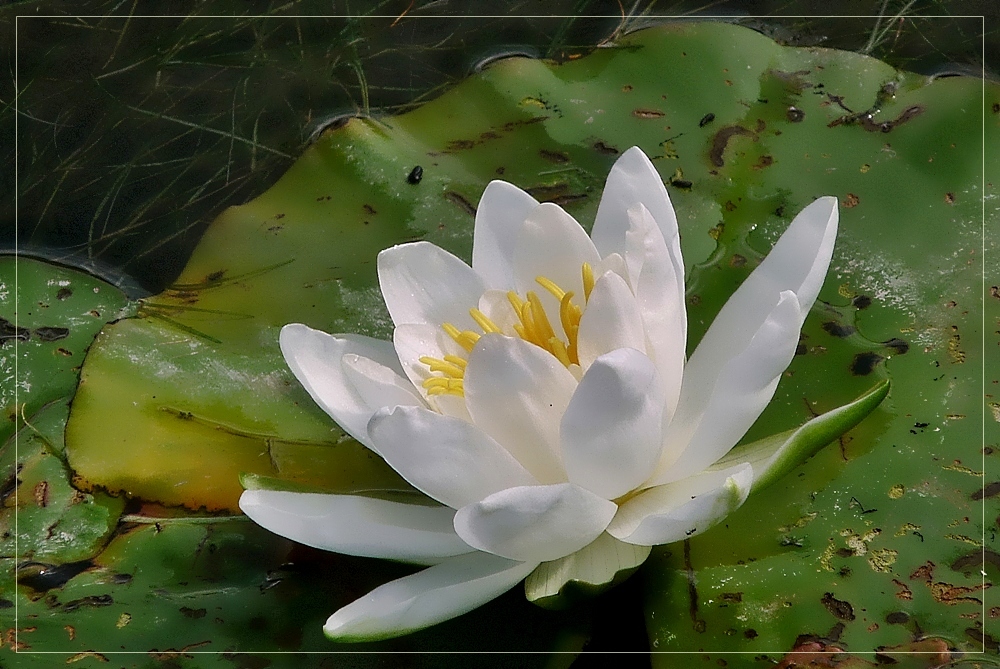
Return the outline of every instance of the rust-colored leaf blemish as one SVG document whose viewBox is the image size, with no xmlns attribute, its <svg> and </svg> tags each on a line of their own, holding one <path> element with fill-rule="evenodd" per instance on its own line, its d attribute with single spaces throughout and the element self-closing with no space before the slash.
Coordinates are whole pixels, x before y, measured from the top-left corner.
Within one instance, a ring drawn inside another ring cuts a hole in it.
<svg viewBox="0 0 1000 669">
<path fill-rule="evenodd" d="M 43 480 L 38 482 L 34 487 L 33 492 L 33 497 L 36 505 L 42 508 L 47 507 L 49 500 L 49 483 Z"/>
<path fill-rule="evenodd" d="M 593 148 L 600 153 L 604 155 L 617 155 L 621 152 L 615 147 L 610 145 L 603 141 L 598 140 L 593 144 Z"/>
<path fill-rule="evenodd" d="M 896 579 L 892 579 L 893 583 L 901 589 L 895 593 L 896 598 L 903 600 L 912 600 L 913 597 L 912 592 L 906 584 Z M 892 621 L 887 619 L 887 621 L 891 623 Z"/>
<path fill-rule="evenodd" d="M 446 152 L 453 152 L 475 148 L 476 142 L 473 140 L 465 139 L 451 140 L 446 146 Z"/>
<path fill-rule="evenodd" d="M 909 575 L 909 580 L 917 580 L 928 581 L 933 578 L 933 572 L 936 566 L 932 561 L 927 561 L 926 563 L 920 566 Z"/>
<path fill-rule="evenodd" d="M 762 155 L 758 160 L 752 167 L 752 169 L 757 170 L 761 170 L 766 168 L 770 166 L 774 163 L 774 158 L 769 155 Z"/>
<path fill-rule="evenodd" d="M 871 373 L 874 369 L 884 358 L 879 354 L 872 352 L 863 352 L 855 355 L 850 366 L 851 373 L 856 376 L 865 376 Z"/>
<path fill-rule="evenodd" d="M 848 193 L 841 204 L 845 208 L 852 208 L 856 207 L 859 203 L 859 198 L 856 194 L 852 193 Z"/>
<path fill-rule="evenodd" d="M 950 205 L 955 204 L 955 194 L 952 192 L 946 192 L 944 198 L 945 202 Z"/>
<path fill-rule="evenodd" d="M 976 501 L 1000 495 L 1000 480 L 986 485 L 982 489 L 972 493 L 971 498 Z"/>
<path fill-rule="evenodd" d="M 87 659 L 94 659 L 100 662 L 109 662 L 109 659 L 103 654 L 93 651 L 85 651 L 72 655 L 65 660 L 66 664 L 70 664 Z"/>
<path fill-rule="evenodd" d="M 821 599 L 821 602 L 828 611 L 837 618 L 841 620 L 850 621 L 854 620 L 855 616 L 852 605 L 848 601 L 839 600 L 834 597 L 833 593 L 826 592 Z"/>
<path fill-rule="evenodd" d="M 464 211 L 466 213 L 474 217 L 476 214 L 476 208 L 466 199 L 460 194 L 454 191 L 448 191 L 444 193 L 445 200 L 446 199 L 454 204 Z"/>
<path fill-rule="evenodd" d="M 665 113 L 659 110 L 644 108 L 638 108 L 633 110 L 632 114 L 637 118 L 644 119 L 656 119 L 664 117 Z"/>
<path fill-rule="evenodd" d="M 564 153 L 545 149 L 540 149 L 539 154 L 543 159 L 556 164 L 564 164 L 570 161 L 570 157 Z"/>
<path fill-rule="evenodd" d="M 722 128 L 714 134 L 709 154 L 709 158 L 714 166 L 719 167 L 724 167 L 724 152 L 731 138 L 738 135 L 745 136 L 752 136 L 753 133 L 739 125 L 730 125 Z"/>
</svg>

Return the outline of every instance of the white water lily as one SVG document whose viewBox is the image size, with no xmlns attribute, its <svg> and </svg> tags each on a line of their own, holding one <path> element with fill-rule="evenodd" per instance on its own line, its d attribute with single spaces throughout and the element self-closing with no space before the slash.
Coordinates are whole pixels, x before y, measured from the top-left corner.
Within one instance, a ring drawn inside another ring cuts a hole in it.
<svg viewBox="0 0 1000 669">
<path fill-rule="evenodd" d="M 279 344 L 289 367 L 311 396 L 338 424 L 439 505 L 416 505 L 372 497 L 251 489 L 240 498 L 241 509 L 261 526 L 304 544 L 341 553 L 434 565 L 385 585 L 332 614 L 324 628 L 329 638 L 364 641 L 403 634 L 458 616 L 502 594 L 525 578 L 531 600 L 553 595 L 569 580 L 602 585 L 646 560 L 651 546 L 674 542 L 705 531 L 741 505 L 753 489 L 799 463 L 806 426 L 738 454 L 730 452 L 767 405 L 796 350 L 801 326 L 825 278 L 838 230 L 837 200 L 824 196 L 803 209 L 765 259 L 731 297 L 688 360 L 685 354 L 687 330 L 683 268 L 676 217 L 662 181 L 646 156 L 636 147 L 623 154 L 611 170 L 591 235 L 557 205 L 539 202 L 511 184 L 495 180 L 486 188 L 476 215 L 472 266 L 426 241 L 383 250 L 378 259 L 379 283 L 395 327 L 392 343 L 352 334 L 330 335 L 297 323 L 283 327 Z M 829 430 L 811 441 L 836 438 Z"/>
</svg>

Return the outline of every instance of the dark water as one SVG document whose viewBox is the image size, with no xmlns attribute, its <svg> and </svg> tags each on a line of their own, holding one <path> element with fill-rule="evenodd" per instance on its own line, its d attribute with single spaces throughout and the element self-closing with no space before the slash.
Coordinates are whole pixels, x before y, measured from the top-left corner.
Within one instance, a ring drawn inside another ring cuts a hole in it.
<svg viewBox="0 0 1000 669">
<path fill-rule="evenodd" d="M 779 18 L 829 11 L 829 2 L 589 2 L 585 0 L 499 2 L 329 3 L 252 3 L 256 16 L 232 16 L 249 5 L 210 0 L 191 16 L 177 2 L 17 2 L 0 9 L 0 39 L 12 74 L 17 68 L 20 91 L 15 129 L 13 80 L 7 76 L 0 86 L 0 251 L 18 251 L 84 268 L 117 282 L 133 294 L 159 291 L 178 274 L 207 224 L 226 207 L 252 199 L 277 179 L 322 127 L 345 115 L 397 114 L 436 96 L 489 60 L 511 54 L 560 59 L 582 54 L 622 32 L 670 20 L 657 15 L 726 15 L 785 44 L 832 47 L 869 53 L 899 67 L 935 75 L 980 73 L 984 54 L 981 18 L 920 18 L 924 15 L 987 13 L 985 55 L 988 68 L 1000 60 L 997 36 L 1000 10 L 991 2 L 916 2 L 897 18 L 906 3 L 884 2 L 838 2 L 837 11 L 866 18 Z M 355 18 L 301 15 L 354 12 Z M 531 18 L 538 13 L 566 16 Z"/>
</svg>

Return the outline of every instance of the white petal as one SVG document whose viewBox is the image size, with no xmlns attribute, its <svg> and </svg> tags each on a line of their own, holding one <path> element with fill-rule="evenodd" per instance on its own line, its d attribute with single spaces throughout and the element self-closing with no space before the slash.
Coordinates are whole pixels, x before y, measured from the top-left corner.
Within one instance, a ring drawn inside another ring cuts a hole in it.
<svg viewBox="0 0 1000 669">
<path fill-rule="evenodd" d="M 477 210 L 474 230 L 472 260 L 472 267 L 482 277 L 489 288 L 509 290 L 514 288 L 514 273 L 512 263 L 516 244 L 523 224 L 528 215 L 539 204 L 534 198 L 512 184 L 502 181 L 493 181 L 485 189 Z"/>
<path fill-rule="evenodd" d="M 654 364 L 639 351 L 627 348 L 613 351 L 598 358 L 585 373 L 561 421 L 561 437 L 562 459 L 570 481 L 606 499 L 614 499 L 637 487 L 649 477 L 658 461 L 662 444 L 661 425 L 663 409 L 663 392 Z"/>
<path fill-rule="evenodd" d="M 453 526 L 454 510 L 447 507 L 434 507 L 349 495 L 306 493 L 267 490 L 245 490 L 239 501 L 241 510 L 255 522 L 272 532 L 308 546 L 349 555 L 373 557 L 425 564 L 434 564 L 445 558 L 470 552 L 471 548 L 456 535 Z"/>
<path fill-rule="evenodd" d="M 727 516 L 746 500 L 753 482 L 753 471 L 750 465 L 742 464 L 723 471 L 705 473 L 668 484 L 648 489 L 623 504 L 608 528 L 609 534 L 625 542 L 647 546 L 671 543 L 703 532 Z"/>
<path fill-rule="evenodd" d="M 600 258 L 591 240 L 579 223 L 557 205 L 550 203 L 542 203 L 529 214 L 518 239 L 514 257 L 515 279 L 515 291 L 524 296 L 529 290 L 537 293 L 548 316 L 555 334 L 562 337 L 564 333 L 559 317 L 559 301 L 535 281 L 537 277 L 542 276 L 552 281 L 565 291 L 574 293 L 573 303 L 582 304 L 584 300 L 582 270 L 583 263 L 588 263 L 593 267 L 600 263 Z"/>
<path fill-rule="evenodd" d="M 462 329 L 474 326 L 468 310 L 475 307 L 485 287 L 483 280 L 465 263 L 453 255 L 428 242 L 416 242 L 392 247 L 379 253 L 377 263 L 379 283 L 389 313 L 396 325 L 407 323 L 424 323 L 439 326 L 447 321 Z"/>
<path fill-rule="evenodd" d="M 543 600 L 556 597 L 568 582 L 573 581 L 594 587 L 610 586 L 640 566 L 650 554 L 652 548 L 621 542 L 605 532 L 594 541 L 582 549 L 555 561 L 543 562 L 525 580 L 525 590 L 528 600 L 547 607 Z"/>
<path fill-rule="evenodd" d="M 358 355 L 369 359 L 395 373 L 403 373 L 391 343 L 358 335 L 330 335 L 301 324 L 288 324 L 281 329 L 279 344 L 287 365 L 315 402 L 355 439 L 370 447 L 367 431 L 367 424 L 371 417 L 383 404 L 370 404 L 348 378 L 342 361 L 345 355 Z"/>
<path fill-rule="evenodd" d="M 573 484 L 562 484 L 510 488 L 491 495 L 479 502 L 459 509 L 455 516 L 455 530 L 464 541 L 481 550 L 517 560 L 536 562 L 553 560 L 581 549 L 599 536 L 614 516 L 617 509 L 615 504 Z"/>
<path fill-rule="evenodd" d="M 733 294 L 721 310 L 686 364 L 681 404 L 703 405 L 708 396 L 687 388 L 690 379 L 697 379 L 701 390 L 715 378 L 732 357 L 744 350 L 761 325 L 777 304 L 783 291 L 794 291 L 800 310 L 799 329 L 815 300 L 828 268 L 836 236 L 838 219 L 837 199 L 823 196 L 811 204 L 796 217 L 765 259 Z"/>
<path fill-rule="evenodd" d="M 540 348 L 523 340 L 492 334 L 483 336 L 470 354 L 464 380 L 465 403 L 475 424 L 504 447 L 541 483 L 554 483 L 567 480 L 558 456 L 559 421 L 569 402 L 577 383 L 568 370 L 552 355 Z"/>
<path fill-rule="evenodd" d="M 578 352 L 581 368 L 586 371 L 596 358 L 618 348 L 631 348 L 646 353 L 646 338 L 639 306 L 624 279 L 614 272 L 608 271 L 596 281 L 580 321 L 578 336 Z"/>
<path fill-rule="evenodd" d="M 623 256 L 618 253 L 613 253 L 603 257 L 603 258 L 593 269 L 594 276 L 599 277 L 609 271 L 613 272 L 623 278 L 632 290 L 632 285 L 627 265 Z"/>
<path fill-rule="evenodd" d="M 692 395 L 708 398 L 701 407 L 684 404 L 685 397 L 665 435 L 665 447 L 660 466 L 651 481 L 654 485 L 678 480 L 703 470 L 723 456 L 738 442 L 771 400 L 781 375 L 794 356 L 801 322 L 798 302 L 792 291 L 784 291 L 779 302 L 767 316 L 744 350 L 731 357 L 715 379 L 684 378 L 684 390 Z"/>
<path fill-rule="evenodd" d="M 348 353 L 341 358 L 344 374 L 353 386 L 364 403 L 371 407 L 423 406 L 424 404 L 412 383 L 392 369 L 370 359 L 353 353 Z"/>
<path fill-rule="evenodd" d="M 442 503 L 456 509 L 479 500 L 495 492 L 511 487 L 537 484 L 536 480 L 502 447 L 476 427 L 466 422 L 417 407 L 400 407 L 393 410 L 384 410 L 376 414 L 369 425 L 369 432 L 376 451 L 412 485 Z"/>
<path fill-rule="evenodd" d="M 680 257 L 676 217 L 665 187 L 656 170 L 643 152 L 637 147 L 633 147 L 622 154 L 613 166 L 606 183 L 592 232 L 593 241 L 602 257 L 615 252 L 624 254 L 626 247 L 626 233 L 630 227 L 628 209 L 640 203 L 648 209 L 660 229 L 668 248 L 676 247 L 676 257 Z M 682 268 L 678 275 L 683 275 Z"/>
<path fill-rule="evenodd" d="M 654 360 L 665 388 L 667 417 L 673 414 L 679 398 L 686 354 L 687 327 L 683 265 L 678 244 L 668 248 L 652 216 L 644 206 L 640 204 L 629 209 L 630 227 L 626 234 L 626 259 L 632 279 L 633 291 L 642 316 L 642 321 L 648 343 L 647 354 Z"/>
<path fill-rule="evenodd" d="M 522 580 L 536 565 L 532 563 L 517 562 L 493 555 L 478 552 L 457 557 L 409 576 L 385 584 L 333 614 L 323 627 L 327 638 L 338 641 L 370 641 L 394 637 L 413 632 L 464 614 L 498 597 Z"/>
</svg>

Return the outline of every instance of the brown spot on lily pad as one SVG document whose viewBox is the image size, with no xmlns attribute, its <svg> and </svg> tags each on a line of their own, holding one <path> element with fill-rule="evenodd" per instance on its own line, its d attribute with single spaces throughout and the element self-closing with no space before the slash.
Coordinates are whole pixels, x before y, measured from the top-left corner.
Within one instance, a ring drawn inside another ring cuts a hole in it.
<svg viewBox="0 0 1000 669">
<path fill-rule="evenodd" d="M 846 601 L 836 599 L 832 593 L 828 592 L 823 595 L 821 602 L 828 611 L 837 618 L 841 620 L 850 621 L 854 620 L 855 616 L 852 605 Z"/>
<path fill-rule="evenodd" d="M 832 336 L 839 338 L 845 338 L 854 334 L 856 330 L 853 326 L 839 323 L 833 321 L 823 322 L 821 326 L 823 330 Z"/>
<path fill-rule="evenodd" d="M 600 153 L 604 155 L 617 155 L 620 153 L 619 149 L 604 142 L 599 140 L 593 144 L 593 148 Z"/>
<path fill-rule="evenodd" d="M 856 207 L 859 203 L 859 198 L 856 194 L 852 193 L 848 193 L 843 202 L 842 205 L 845 208 L 851 208 Z"/>
<path fill-rule="evenodd" d="M 632 114 L 637 118 L 644 119 L 656 119 L 664 117 L 665 113 L 659 110 L 643 108 L 638 108 L 633 110 Z"/>
<path fill-rule="evenodd" d="M 47 342 L 57 341 L 67 337 L 71 331 L 67 328 L 50 326 L 42 326 L 34 330 L 34 332 L 42 341 Z"/>
<path fill-rule="evenodd" d="M 850 366 L 851 373 L 856 376 L 865 376 L 871 373 L 878 364 L 884 359 L 883 356 L 873 352 L 863 352 L 855 355 Z"/>
</svg>

